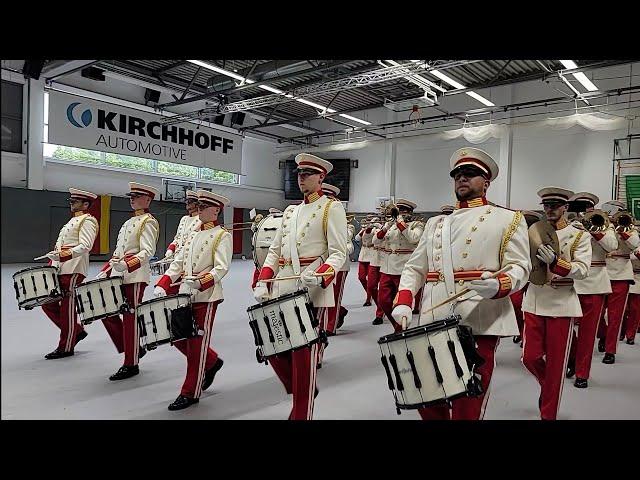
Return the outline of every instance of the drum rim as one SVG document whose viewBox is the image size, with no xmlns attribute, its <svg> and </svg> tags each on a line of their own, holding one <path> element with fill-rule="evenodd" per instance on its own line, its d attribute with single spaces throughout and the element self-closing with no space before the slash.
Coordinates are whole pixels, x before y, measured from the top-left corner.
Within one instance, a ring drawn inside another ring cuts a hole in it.
<svg viewBox="0 0 640 480">
<path fill-rule="evenodd" d="M 296 351 L 310 346 L 320 341 L 320 335 L 317 336 L 319 337 L 317 337 L 308 343 L 304 345 L 285 350 L 268 355 L 264 355 L 263 351 L 262 354 L 264 358 L 268 358 L 283 354 L 290 352 Z"/>
<path fill-rule="evenodd" d="M 186 294 L 182 293 L 184 294 L 167 295 L 160 297 L 153 298 L 138 304 L 136 308 L 138 308 L 144 305 L 148 305 L 154 303 L 156 303 L 163 300 L 177 298 L 191 298 L 191 294 Z"/>
<path fill-rule="evenodd" d="M 41 270 L 43 269 L 48 270 L 50 269 L 56 271 L 58 270 L 58 267 L 50 265 L 41 265 L 39 266 L 34 266 L 25 268 L 18 271 L 13 274 L 12 278 L 15 278 L 16 275 L 32 270 Z"/>
<path fill-rule="evenodd" d="M 443 327 L 459 326 L 462 317 L 458 314 L 454 314 L 444 319 L 435 321 L 425 325 L 421 325 L 399 332 L 392 333 L 379 338 L 378 344 L 383 344 L 392 342 L 398 340 L 409 338 L 426 333 L 430 333 L 436 331 L 448 329 Z"/>
<path fill-rule="evenodd" d="M 119 277 L 112 277 L 97 279 L 92 280 L 84 282 L 76 286 L 76 289 L 85 286 L 102 282 L 109 281 L 118 280 L 123 281 L 122 277 L 117 276 Z"/>
<path fill-rule="evenodd" d="M 250 312 L 259 308 L 263 308 L 270 305 L 279 303 L 283 300 L 287 300 L 291 298 L 295 298 L 299 296 L 308 295 L 308 288 L 304 288 L 293 292 L 291 292 L 275 298 L 266 301 L 249 307 L 246 312 Z"/>
<path fill-rule="evenodd" d="M 23 307 L 24 306 L 24 302 L 39 301 L 39 300 L 47 298 L 51 298 L 52 302 L 58 300 L 62 299 L 65 295 L 60 294 L 55 296 L 47 295 L 40 295 L 40 296 L 27 299 L 23 300 L 22 302 L 18 302 L 19 307 Z"/>
<path fill-rule="evenodd" d="M 400 409 L 407 410 L 412 410 L 439 405 L 441 404 L 445 404 L 449 401 L 465 397 L 469 397 L 467 388 L 465 391 L 442 399 L 434 400 L 427 402 L 408 404 L 399 404 L 396 400 L 396 407 Z M 401 392 L 395 388 L 394 391 Z"/>
</svg>

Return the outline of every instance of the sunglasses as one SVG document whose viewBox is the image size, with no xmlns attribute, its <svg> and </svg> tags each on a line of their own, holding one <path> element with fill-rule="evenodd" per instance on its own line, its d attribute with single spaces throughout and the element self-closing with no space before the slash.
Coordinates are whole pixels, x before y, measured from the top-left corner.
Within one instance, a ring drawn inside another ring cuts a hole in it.
<svg viewBox="0 0 640 480">
<path fill-rule="evenodd" d="M 555 203 L 544 203 L 543 205 L 543 209 L 548 210 L 546 209 L 552 210 L 557 209 L 561 207 L 566 205 L 566 203 L 557 202 Z"/>
<path fill-rule="evenodd" d="M 452 178 L 457 181 L 462 177 L 469 178 L 474 178 L 480 176 L 484 176 L 482 171 L 478 169 L 474 168 L 466 168 L 455 171 L 451 174 Z"/>
<path fill-rule="evenodd" d="M 309 176 L 319 174 L 321 173 L 317 171 L 310 169 L 298 169 L 297 172 L 298 176 Z"/>
</svg>

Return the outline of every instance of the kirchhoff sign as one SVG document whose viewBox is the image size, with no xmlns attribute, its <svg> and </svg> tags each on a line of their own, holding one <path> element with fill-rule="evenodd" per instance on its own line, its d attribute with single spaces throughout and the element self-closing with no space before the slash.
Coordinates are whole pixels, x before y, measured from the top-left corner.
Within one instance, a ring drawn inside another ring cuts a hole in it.
<svg viewBox="0 0 640 480">
<path fill-rule="evenodd" d="M 109 152 L 215 169 L 240 174 L 242 153 L 242 136 L 225 131 L 186 123 L 179 125 L 163 125 L 160 121 L 162 116 L 154 114 L 56 91 L 49 91 L 49 143 Z"/>
</svg>

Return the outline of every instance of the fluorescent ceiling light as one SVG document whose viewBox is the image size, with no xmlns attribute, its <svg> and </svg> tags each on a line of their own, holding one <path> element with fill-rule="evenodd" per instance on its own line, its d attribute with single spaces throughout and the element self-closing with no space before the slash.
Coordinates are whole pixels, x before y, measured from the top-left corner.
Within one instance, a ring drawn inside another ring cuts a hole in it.
<svg viewBox="0 0 640 480">
<path fill-rule="evenodd" d="M 583 72 L 572 73 L 572 75 L 590 92 L 599 90 L 592 81 L 591 82 Z M 559 60 L 563 65 L 566 69 L 577 69 L 578 67 L 574 61 L 570 60 Z"/>
<path fill-rule="evenodd" d="M 460 89 L 465 89 L 466 87 L 460 83 L 448 76 L 444 74 L 437 70 L 432 70 L 428 73 L 430 73 L 444 81 L 455 88 Z"/>
<path fill-rule="evenodd" d="M 261 89 L 277 94 L 285 94 L 285 97 L 293 99 L 299 102 L 313 107 L 323 111 L 323 113 L 334 113 L 338 112 L 335 110 L 302 98 L 295 98 L 292 94 L 287 94 L 283 91 L 268 85 L 258 85 Z M 256 83 L 256 82 L 230 71 L 199 60 L 186 60 L 189 62 L 199 66 L 230 77 L 245 83 L 250 84 Z M 371 123 L 357 118 L 345 115 L 340 115 L 346 118 L 368 125 Z"/>
<path fill-rule="evenodd" d="M 361 123 L 365 125 L 371 125 L 371 123 L 367 121 L 361 119 L 345 114 L 339 114 L 340 117 L 347 118 L 347 119 Z"/>
<path fill-rule="evenodd" d="M 495 104 L 490 101 L 482 96 L 473 91 L 467 92 L 467 94 L 473 98 L 474 98 L 482 103 L 487 106 L 495 106 Z"/>
</svg>

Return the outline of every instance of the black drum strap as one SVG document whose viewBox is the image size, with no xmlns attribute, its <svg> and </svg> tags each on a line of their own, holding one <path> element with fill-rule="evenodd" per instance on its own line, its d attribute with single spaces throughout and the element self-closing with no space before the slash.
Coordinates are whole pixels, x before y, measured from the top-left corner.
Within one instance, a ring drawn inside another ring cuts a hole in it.
<svg viewBox="0 0 640 480">
<path fill-rule="evenodd" d="M 165 307 L 163 307 L 163 310 L 165 318 L 167 329 L 170 333 L 172 332 L 171 325 L 171 319 L 169 315 L 169 310 Z"/>
<path fill-rule="evenodd" d="M 77 302 L 78 304 L 78 308 L 77 312 L 81 314 L 84 314 L 84 304 L 82 299 L 81 294 L 77 294 L 76 297 Z"/>
<path fill-rule="evenodd" d="M 48 284 L 46 274 L 42 273 L 44 274 L 42 274 L 45 287 L 45 290 L 49 291 Z"/>
<path fill-rule="evenodd" d="M 141 336 L 146 337 L 147 335 L 146 324 L 144 320 L 144 315 L 138 315 L 138 319 L 139 327 L 141 332 Z"/>
<path fill-rule="evenodd" d="M 107 309 L 106 308 L 106 303 L 104 298 L 104 294 L 102 288 L 99 288 L 99 291 L 103 308 Z"/>
<path fill-rule="evenodd" d="M 288 329 L 284 313 L 281 309 L 279 313 L 279 314 L 285 333 L 286 338 L 289 339 L 290 337 L 290 333 Z"/>
<path fill-rule="evenodd" d="M 16 300 L 19 300 L 19 289 L 17 283 L 14 281 L 13 283 L 16 295 Z"/>
<path fill-rule="evenodd" d="M 23 294 L 24 295 L 26 295 L 26 290 L 25 285 L 24 278 L 21 278 L 20 280 L 22 288 Z"/>
<path fill-rule="evenodd" d="M 419 377 L 418 373 L 416 369 L 413 355 L 411 351 L 407 351 L 406 356 L 411 368 L 414 380 L 415 387 L 419 390 L 422 386 L 421 381 Z"/>
<path fill-rule="evenodd" d="M 256 346 L 260 346 L 264 345 L 263 341 L 261 337 L 259 329 L 256 320 L 252 319 L 249 323 L 251 329 L 254 337 L 254 341 Z"/>
<path fill-rule="evenodd" d="M 386 356 L 383 354 L 381 357 L 381 361 L 385 370 L 387 377 L 388 383 L 388 387 L 390 390 L 394 390 L 394 386 L 388 362 Z"/>
<path fill-rule="evenodd" d="M 117 307 L 118 305 L 118 300 L 115 291 L 115 286 L 113 285 L 111 285 L 112 297 L 113 295 L 114 303 Z"/>
<path fill-rule="evenodd" d="M 268 317 L 265 315 L 263 318 L 263 320 L 266 326 L 268 333 L 270 342 L 273 343 L 275 342 L 275 339 L 272 332 Z"/>
<path fill-rule="evenodd" d="M 453 341 L 452 340 L 448 340 L 447 342 L 449 350 L 451 354 L 455 369 L 457 377 L 462 379 L 463 373 L 463 372 L 458 360 L 455 349 L 455 345 Z"/>
<path fill-rule="evenodd" d="M 152 327 L 152 330 L 155 336 L 157 337 L 157 328 L 155 320 L 155 312 L 152 310 L 150 310 L 150 315 Z"/>
<path fill-rule="evenodd" d="M 37 288 L 35 280 L 35 276 L 33 275 L 31 275 L 31 278 L 33 286 L 34 292 L 37 292 Z"/>
<path fill-rule="evenodd" d="M 319 324 L 319 320 L 314 313 L 313 306 L 309 303 L 305 303 L 308 312 L 311 320 L 311 324 L 313 328 L 317 328 Z"/>
<path fill-rule="evenodd" d="M 302 320 L 301 315 L 300 309 L 297 304 L 296 306 L 295 304 L 294 308 L 298 321 L 301 332 L 304 334 L 306 333 L 306 329 Z"/>
<path fill-rule="evenodd" d="M 87 291 L 87 295 L 89 303 L 89 307 L 92 312 L 94 310 L 94 306 L 92 300 L 91 292 L 89 291 Z"/>
<path fill-rule="evenodd" d="M 428 352 L 430 357 L 432 361 L 435 372 L 437 382 L 440 384 L 444 383 L 443 382 L 443 378 L 438 365 L 434 348 L 430 345 L 428 348 Z"/>
<path fill-rule="evenodd" d="M 394 372 L 397 388 L 400 392 L 404 390 L 404 386 L 398 370 L 397 364 L 396 360 L 395 355 L 390 355 L 389 360 L 390 363 Z"/>
</svg>

